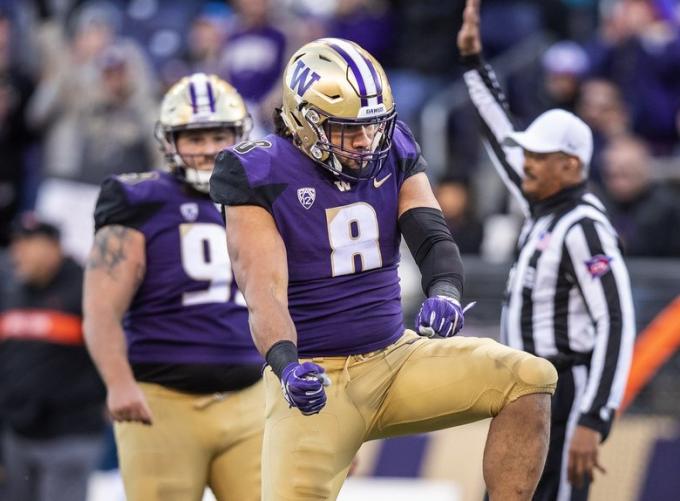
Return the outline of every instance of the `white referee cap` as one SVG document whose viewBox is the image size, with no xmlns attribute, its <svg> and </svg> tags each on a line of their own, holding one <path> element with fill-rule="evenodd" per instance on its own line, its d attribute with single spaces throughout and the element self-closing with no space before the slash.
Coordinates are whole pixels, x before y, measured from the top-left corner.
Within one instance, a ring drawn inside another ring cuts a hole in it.
<svg viewBox="0 0 680 501">
<path fill-rule="evenodd" d="M 543 113 L 534 120 L 524 132 L 512 132 L 505 138 L 504 143 L 513 146 L 519 146 L 526 150 L 536 153 L 546 153 L 561 152 L 578 157 L 587 173 L 593 150 L 593 142 L 592 133 L 588 125 L 572 113 L 561 109 L 553 109 Z"/>
</svg>

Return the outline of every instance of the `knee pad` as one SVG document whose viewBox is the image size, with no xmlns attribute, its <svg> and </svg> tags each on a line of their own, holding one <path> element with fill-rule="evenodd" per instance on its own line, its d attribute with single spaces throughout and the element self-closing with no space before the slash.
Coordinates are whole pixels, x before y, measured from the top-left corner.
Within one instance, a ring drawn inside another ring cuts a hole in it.
<svg viewBox="0 0 680 501">
<path fill-rule="evenodd" d="M 524 387 L 523 394 L 544 392 L 553 394 L 556 387 L 558 376 L 556 369 L 550 362 L 542 358 L 531 355 L 527 355 L 515 366 L 515 372 L 518 379 L 519 386 Z"/>
</svg>

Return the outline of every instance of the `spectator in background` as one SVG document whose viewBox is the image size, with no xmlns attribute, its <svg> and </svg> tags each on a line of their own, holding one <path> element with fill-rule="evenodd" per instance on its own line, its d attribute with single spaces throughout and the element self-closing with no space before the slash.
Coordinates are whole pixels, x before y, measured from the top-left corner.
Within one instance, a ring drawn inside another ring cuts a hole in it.
<svg viewBox="0 0 680 501">
<path fill-rule="evenodd" d="M 486 0 L 481 6 L 482 12 L 485 22 L 482 28 L 482 39 L 484 40 L 487 57 L 492 58 L 509 49 L 514 45 L 539 32 L 545 28 L 542 8 L 542 4 L 549 4 L 553 12 L 557 10 L 564 12 L 555 0 L 545 0 L 541 2 L 530 0 Z M 451 29 L 457 29 L 460 25 L 459 21 L 456 25 L 452 25 Z M 562 25 L 553 27 L 563 29 Z"/>
<path fill-rule="evenodd" d="M 219 69 L 220 58 L 228 27 L 228 21 L 231 11 L 225 6 L 218 10 L 217 4 L 211 3 L 206 6 L 192 22 L 188 36 L 188 44 L 186 58 L 189 68 L 188 73 L 202 72 L 210 74 L 218 73 Z"/>
<path fill-rule="evenodd" d="M 400 119 L 407 124 L 423 147 L 424 155 L 429 155 L 428 146 L 429 131 L 423 130 L 423 111 L 429 102 L 438 97 L 459 76 L 458 55 L 455 46 L 451 46 L 451 33 L 459 28 L 461 15 L 464 4 L 464 0 L 392 0 L 394 42 L 385 64 L 395 101 L 398 105 Z M 450 162 L 432 163 L 428 175 L 440 176 L 446 171 L 463 176 L 473 176 L 472 165 L 477 164 L 479 149 L 474 128 L 469 125 L 476 120 L 473 107 L 463 107 L 448 116 L 445 124 L 446 130 L 447 155 L 455 160 Z"/>
<path fill-rule="evenodd" d="M 589 47 L 593 75 L 610 79 L 618 85 L 630 110 L 633 131 L 648 142 L 654 155 L 669 154 L 677 142 L 678 134 L 675 125 L 675 119 L 680 107 L 680 39 L 675 21 L 669 18 L 663 2 L 647 0 L 622 0 L 617 2 L 610 2 L 602 22 L 600 35 Z"/>
<path fill-rule="evenodd" d="M 96 90 L 93 94 L 90 102 L 82 103 L 71 124 L 74 128 L 74 146 L 77 157 L 72 176 L 76 181 L 98 185 L 106 176 L 145 170 L 154 165 L 160 165 L 160 153 L 149 131 L 153 129 L 153 118 L 156 113 L 157 105 L 154 97 L 141 89 L 137 82 L 133 67 L 127 62 L 127 54 L 122 46 L 113 45 L 106 48 L 96 61 L 100 79 Z"/>
<path fill-rule="evenodd" d="M 162 65 L 160 72 L 163 83 L 163 88 L 166 90 L 177 81 L 188 74 L 200 72 L 208 74 L 220 74 L 222 70 L 222 60 L 223 49 L 233 12 L 230 7 L 222 3 L 210 2 L 205 5 L 191 22 L 188 30 L 184 52 L 178 58 L 174 58 Z"/>
<path fill-rule="evenodd" d="M 560 38 L 566 38 L 580 42 L 588 40 L 596 28 L 599 16 L 600 4 L 600 0 L 542 0 L 539 2 L 533 2 L 541 6 L 543 17 L 543 23 L 547 31 L 556 35 Z"/>
<path fill-rule="evenodd" d="M 512 105 L 515 115 L 523 121 L 527 119 L 532 119 L 541 113 L 552 108 L 560 108 L 574 113 L 579 94 L 581 83 L 589 67 L 588 56 L 582 47 L 576 43 L 565 39 L 552 45 L 544 52 L 540 61 L 532 71 L 519 71 L 508 80 L 508 98 Z"/>
<path fill-rule="evenodd" d="M 542 58 L 542 63 L 545 73 L 544 91 L 547 104 L 546 109 L 558 107 L 573 112 L 577 99 L 582 77 L 587 72 L 589 63 L 586 52 L 575 42 L 566 40 L 554 44 L 545 52 Z"/>
<path fill-rule="evenodd" d="M 114 41 L 117 22 L 116 11 L 108 8 L 83 6 L 72 15 L 68 30 L 64 22 L 45 13 L 35 30 L 36 34 L 41 72 L 35 94 L 29 103 L 28 118 L 32 126 L 46 130 L 46 162 L 48 174 L 68 170 L 74 162 L 71 149 L 59 145 L 63 139 L 62 124 L 71 112 L 83 99 L 87 99 L 97 87 L 98 73 L 95 62 L 98 55 Z"/>
<path fill-rule="evenodd" d="M 285 62 L 287 41 L 285 33 L 275 26 L 271 0 L 234 0 L 233 5 L 236 15 L 232 32 L 228 35 L 222 62 L 223 66 L 222 76 L 233 85 L 244 99 L 253 116 L 255 129 L 252 137 L 258 137 L 263 134 L 264 130 L 270 128 L 270 120 L 274 107 L 280 100 L 278 85 L 280 75 Z"/>
<path fill-rule="evenodd" d="M 593 133 L 593 153 L 589 177 L 597 186 L 602 187 L 602 165 L 601 155 L 602 151 L 610 141 L 619 136 L 627 133 L 630 129 L 630 118 L 627 105 L 623 100 L 619 89 L 613 82 L 602 79 L 593 79 L 585 81 L 582 85 L 579 98 L 576 107 L 576 112 L 590 127 Z"/>
<path fill-rule="evenodd" d="M 0 248 L 6 247 L 9 240 L 10 223 L 21 208 L 28 166 L 27 159 L 27 152 L 34 140 L 27 126 L 24 116 L 26 104 L 33 90 L 33 85 L 29 78 L 17 69 L 11 56 L 12 52 L 11 42 L 13 29 L 13 23 L 9 13 L 0 9 L 0 157 L 2 161 L 0 165 Z"/>
<path fill-rule="evenodd" d="M 472 203 L 470 189 L 467 179 L 450 175 L 441 179 L 435 190 L 435 195 L 441 207 L 443 215 L 451 233 L 454 237 L 462 254 L 479 254 L 483 236 L 483 225 L 474 213 L 474 204 Z"/>
<path fill-rule="evenodd" d="M 45 177 L 37 196 L 36 211 L 60 225 L 63 233 L 62 246 L 77 260 L 84 261 L 91 243 L 92 217 L 99 184 L 106 175 L 143 169 L 160 158 L 149 131 L 157 106 L 153 90 L 154 86 L 145 57 L 135 42 L 117 35 L 120 22 L 120 12 L 110 4 L 99 2 L 87 2 L 79 7 L 68 21 L 68 31 L 58 19 L 47 17 L 40 26 L 41 58 L 44 70 L 27 110 L 30 125 L 45 130 L 43 173 Z"/>
<path fill-rule="evenodd" d="M 651 178 L 651 157 L 648 147 L 641 139 L 631 136 L 622 136 L 612 141 L 603 152 L 603 156 L 605 199 L 612 223 L 621 237 L 626 254 L 630 256 L 659 257 L 680 257 L 680 197 L 669 188 L 654 182 Z"/>
<path fill-rule="evenodd" d="M 152 137 L 147 133 L 149 124 L 146 117 L 155 116 L 156 105 L 153 94 L 154 85 L 144 56 L 136 44 L 129 39 L 119 39 L 116 34 L 119 14 L 114 8 L 95 3 L 86 3 L 76 12 L 72 20 L 73 36 L 68 41 L 62 27 L 54 20 L 45 21 L 41 27 L 42 37 L 41 55 L 44 67 L 44 71 L 28 110 L 28 117 L 32 126 L 46 129 L 44 164 L 46 175 L 97 184 L 108 174 L 119 173 L 123 168 L 128 173 L 139 168 L 140 161 L 119 148 L 139 149 L 139 141 L 147 141 L 149 151 L 154 151 Z M 89 120 L 95 115 L 106 115 L 107 122 L 117 109 L 129 108 L 117 116 L 104 131 L 101 127 L 91 130 Z M 109 143 L 106 150 L 97 152 L 97 158 L 90 157 L 87 142 L 94 140 Z M 114 172 L 106 172 L 111 166 L 109 157 L 120 154 Z M 122 114 L 128 124 L 118 133 L 113 127 L 120 127 Z M 148 165 L 149 156 L 145 154 L 140 165 Z M 107 157 L 104 166 L 99 158 L 103 153 Z M 113 69 L 126 71 L 114 74 Z"/>
<path fill-rule="evenodd" d="M 81 328 L 82 270 L 75 262 L 63 254 L 59 241 L 59 230 L 54 226 L 25 216 L 17 225 L 10 248 L 16 276 L 0 299 L 0 410 L 5 426 L 2 443 L 7 480 L 5 501 L 86 501 L 87 478 L 97 465 L 103 447 L 104 413 L 104 389 L 84 346 Z"/>
<path fill-rule="evenodd" d="M 450 47 L 451 32 L 460 26 L 460 16 L 464 2 L 460 0 L 422 0 L 418 2 L 407 0 L 396 0 L 392 2 L 394 13 L 394 31 L 397 35 L 387 64 L 389 77 L 395 101 L 398 105 L 400 119 L 406 122 L 418 139 L 420 133 L 419 114 L 425 102 L 434 96 L 455 78 L 457 54 L 455 48 Z"/>
<path fill-rule="evenodd" d="M 346 39 L 356 42 L 379 60 L 388 58 L 394 42 L 391 13 L 385 0 L 338 0 L 334 14 L 327 24 L 326 30 L 328 36 Z"/>
</svg>

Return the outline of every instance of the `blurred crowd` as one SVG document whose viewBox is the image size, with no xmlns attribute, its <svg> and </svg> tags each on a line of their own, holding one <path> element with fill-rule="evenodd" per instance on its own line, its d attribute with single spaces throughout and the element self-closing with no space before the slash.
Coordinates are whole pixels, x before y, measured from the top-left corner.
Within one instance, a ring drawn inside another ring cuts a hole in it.
<svg viewBox="0 0 680 501">
<path fill-rule="evenodd" d="M 256 122 L 255 137 L 272 130 L 271 114 L 278 103 L 280 75 L 289 55 L 303 43 L 321 36 L 337 36 L 356 41 L 373 53 L 386 66 L 400 116 L 423 141 L 422 112 L 425 106 L 461 78 L 454 38 L 460 24 L 464 0 L 229 0 L 0 0 L 0 225 L 0 245 L 7 245 L 9 224 L 22 212 L 37 210 L 61 226 L 67 250 L 81 260 L 90 242 L 90 214 L 99 184 L 106 175 L 160 168 L 162 160 L 152 134 L 159 101 L 164 91 L 180 77 L 196 70 L 220 75 L 230 81 L 246 99 Z M 680 218 L 677 183 L 680 178 L 680 8 L 677 0 L 486 0 L 482 2 L 483 36 L 488 60 L 502 56 L 538 34 L 549 42 L 529 62 L 504 76 L 512 109 L 521 127 L 547 108 L 558 106 L 576 112 L 593 128 L 596 146 L 590 179 L 608 204 L 629 256 L 680 256 L 680 231 L 672 223 Z M 431 173 L 449 222 L 464 252 L 499 260 L 507 258 L 518 219 L 503 192 L 487 185 L 475 118 L 468 107 L 451 107 L 446 131 L 447 157 L 444 166 Z"/>
</svg>

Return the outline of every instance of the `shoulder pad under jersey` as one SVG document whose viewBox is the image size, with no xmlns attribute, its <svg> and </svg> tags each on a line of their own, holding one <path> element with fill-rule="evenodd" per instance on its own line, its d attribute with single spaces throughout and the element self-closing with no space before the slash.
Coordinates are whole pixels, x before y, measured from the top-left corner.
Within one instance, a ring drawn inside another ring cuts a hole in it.
<svg viewBox="0 0 680 501">
<path fill-rule="evenodd" d="M 277 136 L 271 135 L 265 139 L 254 141 L 245 141 L 223 151 L 217 156 L 210 182 L 210 195 L 214 202 L 227 206 L 250 205 L 260 206 L 271 212 L 274 201 L 285 188 L 285 184 L 273 182 L 272 170 L 277 160 L 276 156 L 279 150 L 277 142 L 282 139 Z"/>
<path fill-rule="evenodd" d="M 144 173 L 127 174 L 109 177 L 102 183 L 94 212 L 95 232 L 104 226 L 113 224 L 126 226 L 138 229 L 154 214 L 164 205 L 169 190 L 173 189 L 173 178 L 169 175 L 156 171 Z"/>
<path fill-rule="evenodd" d="M 392 151 L 395 156 L 398 166 L 403 173 L 405 178 L 420 172 L 425 172 L 427 167 L 427 163 L 422 155 L 420 147 L 408 126 L 404 122 L 397 120 L 393 137 Z"/>
</svg>

